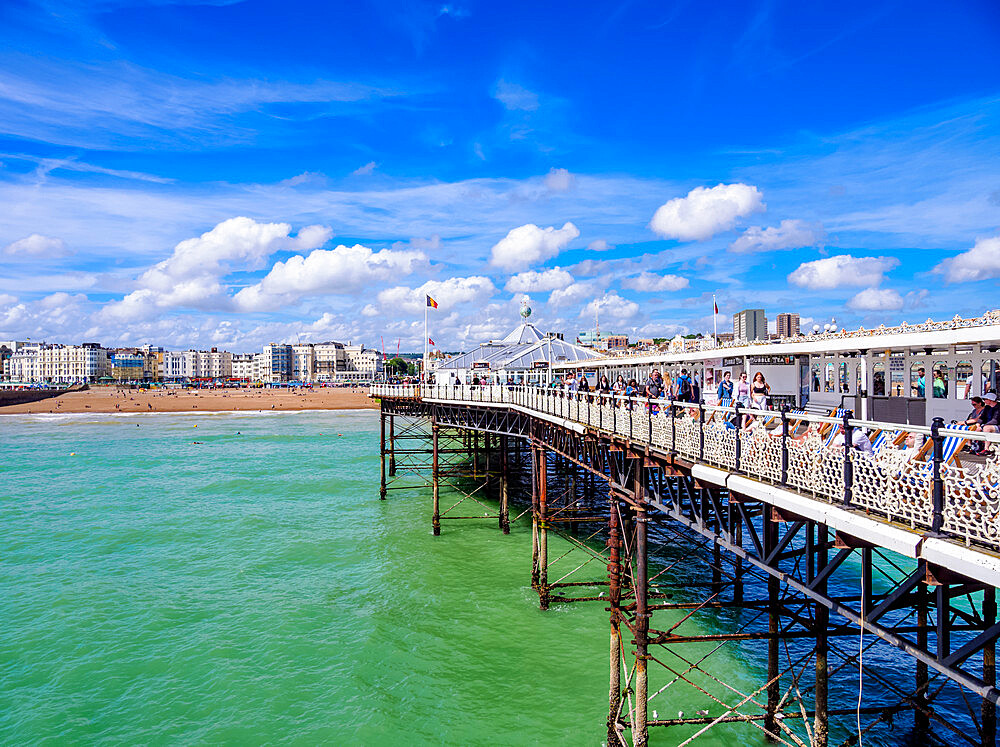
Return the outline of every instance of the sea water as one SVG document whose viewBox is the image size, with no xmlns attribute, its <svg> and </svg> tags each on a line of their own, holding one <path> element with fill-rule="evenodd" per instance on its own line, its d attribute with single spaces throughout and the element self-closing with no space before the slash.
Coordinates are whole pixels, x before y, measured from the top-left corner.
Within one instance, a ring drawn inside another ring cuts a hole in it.
<svg viewBox="0 0 1000 747">
<path fill-rule="evenodd" d="M 530 520 L 514 521 L 509 536 L 500 535 L 494 520 L 445 522 L 442 537 L 431 536 L 427 488 L 390 492 L 388 500 L 379 501 L 378 415 L 356 412 L 0 416 L 0 744 L 51 743 L 544 744 L 601 745 L 606 736 L 608 685 L 608 620 L 602 602 L 558 605 L 543 613 L 530 583 Z M 758 650 L 734 647 L 713 655 L 708 669 L 745 693 L 762 685 L 764 668 Z M 669 688 L 650 703 L 664 719 L 718 705 L 685 684 Z M 720 727 L 697 739 L 698 745 L 763 744 L 760 731 L 740 725 Z M 652 744 L 675 745 L 696 728 L 651 730 Z M 730 703 L 741 699 L 704 677 L 706 687 Z M 570 546 L 552 536 L 549 557 L 559 559 Z M 718 644 L 691 645 L 692 658 Z M 442 504 L 458 499 L 444 490 Z"/>
</svg>

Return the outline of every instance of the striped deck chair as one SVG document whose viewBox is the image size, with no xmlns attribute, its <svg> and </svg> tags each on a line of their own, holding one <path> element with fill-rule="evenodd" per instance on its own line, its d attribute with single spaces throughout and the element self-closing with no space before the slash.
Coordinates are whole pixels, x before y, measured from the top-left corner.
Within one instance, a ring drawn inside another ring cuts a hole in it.
<svg viewBox="0 0 1000 747">
<path fill-rule="evenodd" d="M 943 459 L 942 460 L 944 464 L 953 463 L 957 467 L 961 468 L 961 464 L 958 458 L 958 454 L 969 439 L 960 436 L 950 435 L 944 438 L 942 452 Z M 914 457 L 914 461 L 919 461 L 926 462 L 929 466 L 931 462 L 929 458 L 932 453 L 933 443 L 933 439 L 927 438 L 920 450 Z M 951 429 L 960 430 L 969 430 L 969 426 L 962 424 L 949 426 Z"/>
<path fill-rule="evenodd" d="M 877 454 L 886 449 L 894 449 L 899 447 L 905 440 L 908 435 L 906 431 L 887 429 L 883 429 L 870 434 L 874 453 Z"/>
<path fill-rule="evenodd" d="M 727 408 L 732 406 L 732 398 L 724 398 L 719 400 L 718 405 L 720 407 L 725 407 Z M 725 417 L 725 413 L 720 413 L 716 411 L 713 411 L 708 414 L 706 418 L 705 423 L 709 423 L 713 420 L 716 415 L 720 415 Z"/>
<path fill-rule="evenodd" d="M 821 423 L 819 429 L 820 435 L 826 438 L 831 430 L 839 431 L 842 426 L 839 424 Z M 829 413 L 828 417 L 834 417 L 842 419 L 847 411 L 839 407 L 838 409 L 834 410 Z"/>
</svg>

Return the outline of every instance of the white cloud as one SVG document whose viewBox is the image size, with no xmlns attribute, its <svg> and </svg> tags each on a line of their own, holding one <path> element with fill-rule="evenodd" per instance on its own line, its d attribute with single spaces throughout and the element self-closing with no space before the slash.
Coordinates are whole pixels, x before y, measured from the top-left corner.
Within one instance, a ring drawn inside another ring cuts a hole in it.
<svg viewBox="0 0 1000 747">
<path fill-rule="evenodd" d="M 738 253 L 751 252 L 761 252 L 799 248 L 815 246 L 821 242 L 825 235 L 821 226 L 812 224 L 799 220 L 783 220 L 778 227 L 762 228 L 758 226 L 751 226 L 729 246 L 731 250 Z"/>
<path fill-rule="evenodd" d="M 372 173 L 376 169 L 378 164 L 374 161 L 371 161 L 367 163 L 351 172 L 351 175 L 357 176 L 358 175 L 368 175 Z"/>
<path fill-rule="evenodd" d="M 544 179 L 545 187 L 552 192 L 569 192 L 575 185 L 575 178 L 566 168 L 552 168 Z"/>
<path fill-rule="evenodd" d="M 602 252 L 611 250 L 615 248 L 614 245 L 609 244 L 606 240 L 602 239 L 592 241 L 588 244 L 587 249 L 596 252 Z"/>
<path fill-rule="evenodd" d="M 671 274 L 661 276 L 651 272 L 643 272 L 637 276 L 627 278 L 622 281 L 622 287 L 638 291 L 645 292 L 677 291 L 689 286 L 689 279 Z"/>
<path fill-rule="evenodd" d="M 573 223 L 568 222 L 559 230 L 551 226 L 543 229 L 534 224 L 527 224 L 512 230 L 492 248 L 490 264 L 508 270 L 520 269 L 555 256 L 573 240 L 579 236 L 579 232 Z"/>
<path fill-rule="evenodd" d="M 62 257 L 68 254 L 64 240 L 34 233 L 26 237 L 15 241 L 7 245 L 3 250 L 3 254 L 9 256 L 44 257 Z"/>
<path fill-rule="evenodd" d="M 657 209 L 650 223 L 652 230 L 660 236 L 682 241 L 705 240 L 718 233 L 732 228 L 738 218 L 767 209 L 762 200 L 762 193 L 754 186 L 738 183 L 734 184 L 720 184 L 711 188 L 699 187 L 690 191 L 686 197 L 671 199 Z"/>
<path fill-rule="evenodd" d="M 613 322 L 623 323 L 632 319 L 639 314 L 640 307 L 637 303 L 623 298 L 613 291 L 598 299 L 594 299 L 581 310 L 580 316 L 592 318 L 599 313 L 600 318 L 608 319 Z"/>
<path fill-rule="evenodd" d="M 595 295 L 602 292 L 602 286 L 596 281 L 590 281 L 588 282 L 578 282 L 564 288 L 555 290 L 550 294 L 547 304 L 557 308 L 576 305 L 595 297 Z"/>
<path fill-rule="evenodd" d="M 511 277 L 505 285 L 505 290 L 514 293 L 519 292 L 526 293 L 551 291 L 567 287 L 573 283 L 573 276 L 568 272 L 558 267 L 554 267 L 540 272 L 534 271 L 523 272 Z"/>
<path fill-rule="evenodd" d="M 320 226 L 305 226 L 294 239 L 288 237 L 292 227 L 286 223 L 259 223 L 248 217 L 236 217 L 222 222 L 199 237 L 184 240 L 177 244 L 169 258 L 157 264 L 142 274 L 138 280 L 139 287 L 120 301 L 107 304 L 100 313 L 103 319 L 126 321 L 153 318 L 161 309 L 183 307 L 202 309 L 221 308 L 231 305 L 221 279 L 237 266 L 241 269 L 260 269 L 271 254 L 279 249 L 307 250 L 322 245 L 331 237 L 331 229 Z"/>
<path fill-rule="evenodd" d="M 261 281 L 238 292 L 233 298 L 237 308 L 247 311 L 270 311 L 289 304 L 305 296 L 352 292 L 377 281 L 384 281 L 412 273 L 426 265 L 427 257 L 423 252 L 412 250 L 397 251 L 387 248 L 374 253 L 370 248 L 360 245 L 349 247 L 341 245 L 331 250 L 316 249 L 306 256 L 300 255 L 294 256 L 283 262 L 276 263 Z"/>
<path fill-rule="evenodd" d="M 411 314 L 422 314 L 426 306 L 425 295 L 430 295 L 439 304 L 438 313 L 443 313 L 461 304 L 475 301 L 483 304 L 496 293 L 495 287 L 490 279 L 482 276 L 455 277 L 442 281 L 428 281 L 416 288 L 397 286 L 380 291 L 377 296 L 378 303 L 383 310 Z"/>
<path fill-rule="evenodd" d="M 539 106 L 539 99 L 537 94 L 517 84 L 500 79 L 494 90 L 494 97 L 503 104 L 506 109 L 511 110 L 535 111 Z"/>
<path fill-rule="evenodd" d="M 896 290 L 875 288 L 869 288 L 859 292 L 846 303 L 848 307 L 857 311 L 889 311 L 902 309 L 905 301 Z"/>
<path fill-rule="evenodd" d="M 972 248 L 950 258 L 944 260 L 935 267 L 935 272 L 943 274 L 948 282 L 967 282 L 1000 277 L 1000 236 L 978 239 Z"/>
<path fill-rule="evenodd" d="M 795 285 L 816 290 L 837 288 L 844 286 L 877 286 L 882 282 L 885 273 L 899 265 L 899 260 L 891 257 L 855 257 L 851 255 L 839 255 L 801 264 L 795 271 L 788 275 L 788 281 Z"/>
</svg>

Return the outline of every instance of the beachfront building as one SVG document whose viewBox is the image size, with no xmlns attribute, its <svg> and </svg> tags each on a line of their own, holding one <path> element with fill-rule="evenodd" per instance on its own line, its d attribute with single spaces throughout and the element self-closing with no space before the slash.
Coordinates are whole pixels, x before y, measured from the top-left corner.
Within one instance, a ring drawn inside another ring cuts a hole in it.
<svg viewBox="0 0 1000 747">
<path fill-rule="evenodd" d="M 22 345 L 17 351 L 12 353 L 6 365 L 7 379 L 12 382 L 31 383 L 92 383 L 111 373 L 106 350 L 96 343 L 85 343 L 81 345 L 49 345 L 42 342 Z"/>
<path fill-rule="evenodd" d="M 164 351 L 148 355 L 149 366 L 155 360 L 158 371 L 152 380 L 178 381 L 202 379 L 219 380 L 226 379 L 232 376 L 232 353 L 213 348 L 208 351 L 189 350 L 180 352 Z"/>
<path fill-rule="evenodd" d="M 767 340 L 768 335 L 766 315 L 763 309 L 746 309 L 733 315 L 733 334 L 735 339 L 744 341 Z"/>
<path fill-rule="evenodd" d="M 371 383 L 380 378 L 384 371 L 382 356 L 375 350 L 367 349 L 362 345 L 353 345 L 349 343 L 344 349 L 347 363 L 346 370 L 337 373 L 335 381 L 345 383 Z"/>
<path fill-rule="evenodd" d="M 516 382 L 543 383 L 550 381 L 550 363 L 584 362 L 602 357 L 596 351 L 579 345 L 567 342 L 559 335 L 551 333 L 546 335 L 529 322 L 525 321 L 500 340 L 481 343 L 476 349 L 440 362 L 432 372 L 438 384 L 453 383 L 469 384 L 476 378 L 502 383 L 512 379 Z"/>
<path fill-rule="evenodd" d="M 297 344 L 292 346 L 292 367 L 291 380 L 302 382 L 312 382 L 314 377 L 315 367 L 315 353 L 313 344 Z"/>
<path fill-rule="evenodd" d="M 231 378 L 249 382 L 256 379 L 255 373 L 254 354 L 244 354 L 246 355 L 234 354 L 231 360 Z"/>
<path fill-rule="evenodd" d="M 270 343 L 263 346 L 261 362 L 258 372 L 260 381 L 267 383 L 281 383 L 290 381 L 293 375 L 294 365 L 294 356 L 292 344 L 285 344 Z"/>
<path fill-rule="evenodd" d="M 344 344 L 339 342 L 328 341 L 313 345 L 314 357 L 314 380 L 320 382 L 331 382 L 336 379 L 338 372 L 345 372 L 349 366 Z"/>
<path fill-rule="evenodd" d="M 800 334 L 800 321 L 799 314 L 795 313 L 779 313 L 776 317 L 776 332 L 779 339 L 795 337 Z"/>
<path fill-rule="evenodd" d="M 146 375 L 148 369 L 146 356 L 135 352 L 115 351 L 108 358 L 112 378 L 117 381 L 128 382 L 139 382 L 147 380 Z"/>
</svg>

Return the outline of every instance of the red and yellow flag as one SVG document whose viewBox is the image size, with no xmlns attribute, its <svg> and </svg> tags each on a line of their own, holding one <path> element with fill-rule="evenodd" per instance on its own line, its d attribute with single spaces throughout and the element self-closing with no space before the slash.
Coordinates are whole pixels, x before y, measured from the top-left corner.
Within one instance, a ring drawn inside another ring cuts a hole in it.
<svg viewBox="0 0 1000 747">
<path fill-rule="evenodd" d="M 426 294 L 426 306 L 433 308 L 438 308 L 438 303 L 430 296 Z"/>
</svg>

